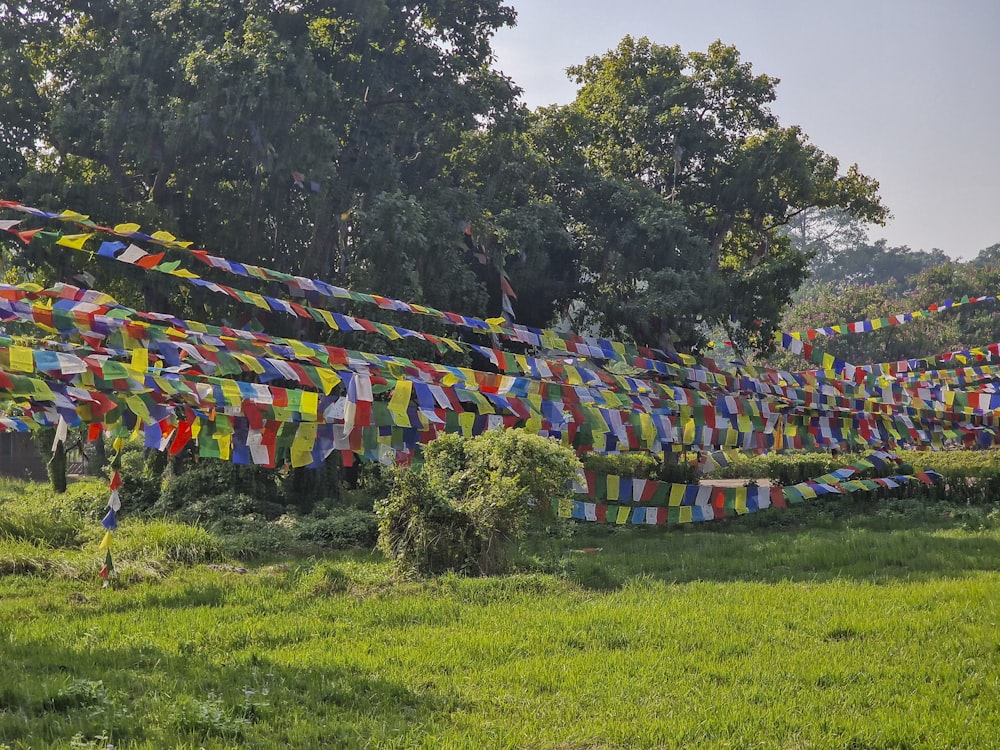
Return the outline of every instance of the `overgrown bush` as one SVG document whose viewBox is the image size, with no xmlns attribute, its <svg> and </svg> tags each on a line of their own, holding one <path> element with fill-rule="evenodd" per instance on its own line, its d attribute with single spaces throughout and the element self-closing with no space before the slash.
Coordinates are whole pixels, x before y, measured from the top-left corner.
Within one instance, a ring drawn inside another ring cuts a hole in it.
<svg viewBox="0 0 1000 750">
<path fill-rule="evenodd" d="M 569 492 L 569 483 L 581 466 L 573 451 L 557 442 L 518 430 L 488 432 L 468 440 L 457 435 L 444 435 L 427 446 L 422 467 L 398 470 L 389 498 L 378 505 L 381 547 L 402 569 L 428 576 L 450 570 L 479 575 L 502 573 L 508 568 L 511 544 L 523 536 L 531 508 L 544 513 Z"/>
<path fill-rule="evenodd" d="M 290 529 L 295 539 L 329 549 L 347 549 L 355 547 L 372 549 L 378 540 L 378 522 L 374 514 L 370 511 L 347 508 L 323 518 L 307 516 L 296 519 Z"/>
<path fill-rule="evenodd" d="M 204 460 L 193 464 L 184 473 L 168 480 L 152 510 L 188 522 L 209 523 L 227 518 L 251 515 L 268 520 L 276 518 L 285 511 L 284 498 L 275 471 L 253 466 L 243 466 L 216 460 Z"/>
<path fill-rule="evenodd" d="M 630 478 L 650 479 L 665 482 L 693 484 L 698 482 L 698 468 L 693 462 L 679 458 L 674 454 L 669 454 L 665 462 L 648 453 L 631 452 L 620 454 L 601 454 L 587 453 L 580 458 L 585 470 L 592 471 L 598 474 L 613 475 Z"/>
</svg>

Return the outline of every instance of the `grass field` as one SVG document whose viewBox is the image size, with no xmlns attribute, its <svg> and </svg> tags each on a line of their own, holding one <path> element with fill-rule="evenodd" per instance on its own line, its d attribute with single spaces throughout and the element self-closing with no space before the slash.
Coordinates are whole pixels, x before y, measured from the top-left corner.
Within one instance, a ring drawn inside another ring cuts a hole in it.
<svg viewBox="0 0 1000 750">
<path fill-rule="evenodd" d="M 382 558 L 363 552 L 255 564 L 244 574 L 217 564 L 219 548 L 206 533 L 137 522 L 123 525 L 116 542 L 123 575 L 115 588 L 99 589 L 96 534 L 57 513 L 38 513 L 30 524 L 23 499 L 0 500 L 0 726 L 0 747 L 219 748 L 223 747 L 630 748 L 1000 748 L 1000 526 L 995 512 L 934 508 L 901 500 L 866 506 L 804 509 L 682 531 L 574 528 L 575 532 L 532 537 L 521 561 L 522 574 L 502 578 L 399 581 Z"/>
</svg>

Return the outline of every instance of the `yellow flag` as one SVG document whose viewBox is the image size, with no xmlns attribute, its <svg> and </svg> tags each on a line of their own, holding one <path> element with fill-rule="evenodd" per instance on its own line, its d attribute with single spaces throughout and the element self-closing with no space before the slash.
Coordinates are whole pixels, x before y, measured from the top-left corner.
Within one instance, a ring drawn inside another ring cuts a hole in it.
<svg viewBox="0 0 1000 750">
<path fill-rule="evenodd" d="M 475 421 L 476 414 L 472 412 L 464 412 L 459 414 L 459 424 L 464 437 L 472 437 L 472 433 Z M 528 420 L 529 424 L 532 420 Z"/>
<path fill-rule="evenodd" d="M 232 439 L 232 434 L 217 434 L 214 436 L 219 448 L 219 456 L 221 460 L 229 460 L 231 455 Z"/>
<path fill-rule="evenodd" d="M 130 395 L 125 400 L 130 410 L 134 413 L 146 424 L 151 424 L 156 420 L 153 420 L 147 406 L 138 395 Z"/>
<path fill-rule="evenodd" d="M 680 484 L 672 484 L 671 487 L 669 497 L 669 505 L 676 507 L 680 506 L 686 489 L 686 485 Z"/>
<path fill-rule="evenodd" d="M 99 547 L 100 550 L 105 551 L 110 549 L 112 541 L 112 533 L 109 531 L 107 531 L 101 541 Z"/>
<path fill-rule="evenodd" d="M 318 408 L 318 393 L 311 391 L 302 391 L 300 406 L 300 412 L 304 418 L 316 419 Z"/>
<path fill-rule="evenodd" d="M 225 404 L 218 405 L 239 406 L 242 402 L 242 393 L 236 382 L 228 379 L 221 379 L 221 387 Z"/>
<path fill-rule="evenodd" d="M 29 348 L 15 345 L 9 348 L 10 369 L 23 372 L 34 372 L 33 351 Z"/>
<path fill-rule="evenodd" d="M 256 374 L 261 374 L 266 370 L 257 358 L 250 355 L 234 352 L 233 351 L 232 356 L 245 365 Z"/>
<path fill-rule="evenodd" d="M 132 350 L 131 365 L 132 369 L 140 373 L 146 373 L 149 369 L 149 354 L 148 349 L 140 347 Z"/>
<path fill-rule="evenodd" d="M 611 501 L 615 501 L 619 500 L 620 490 L 620 477 L 616 475 L 608 475 L 606 481 L 607 495 L 607 499 Z"/>
<path fill-rule="evenodd" d="M 407 380 L 397 380 L 393 393 L 388 404 L 388 408 L 396 425 L 407 427 L 411 426 L 408 418 L 407 411 L 409 405 L 412 392 L 412 382 Z"/>
<path fill-rule="evenodd" d="M 747 501 L 747 487 L 737 487 L 735 493 L 735 509 L 737 513 L 744 514 L 748 512 Z"/>
<path fill-rule="evenodd" d="M 297 430 L 291 446 L 291 458 L 292 466 L 296 468 L 306 466 L 312 463 L 312 450 L 315 443 L 317 431 L 317 427 L 316 423 L 301 423 Z"/>
<path fill-rule="evenodd" d="M 68 247 L 72 249 L 81 250 L 86 241 L 94 235 L 91 233 L 84 233 L 86 234 L 65 235 L 55 242 L 56 244 Z"/>
<path fill-rule="evenodd" d="M 316 368 L 316 371 L 321 381 L 323 389 L 325 395 L 329 395 L 332 391 L 342 380 L 334 371 L 324 368 Z"/>
</svg>

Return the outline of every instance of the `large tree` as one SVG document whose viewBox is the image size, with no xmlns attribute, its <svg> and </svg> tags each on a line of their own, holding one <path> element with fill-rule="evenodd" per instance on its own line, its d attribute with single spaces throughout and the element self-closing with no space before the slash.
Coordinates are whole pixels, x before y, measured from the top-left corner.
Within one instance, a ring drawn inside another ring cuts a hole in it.
<svg viewBox="0 0 1000 750">
<path fill-rule="evenodd" d="M 615 49 L 568 69 L 580 88 L 573 104 L 538 113 L 537 142 L 561 167 L 563 201 L 581 240 L 581 297 L 598 322 L 647 344 L 693 344 L 702 325 L 724 324 L 740 343 L 765 343 L 791 293 L 803 279 L 806 257 L 792 248 L 780 231 L 795 215 L 811 207 L 838 207 L 866 221 L 882 222 L 887 214 L 877 195 L 877 183 L 852 166 L 842 173 L 838 160 L 811 144 L 798 127 L 782 127 L 767 105 L 775 99 L 776 78 L 755 74 L 734 47 L 714 42 L 706 52 L 685 52 L 627 36 Z"/>
<path fill-rule="evenodd" d="M 476 205 L 471 195 L 439 177 L 465 132 L 495 119 L 511 106 L 517 89 L 492 68 L 491 36 L 497 28 L 513 23 L 513 11 L 498 0 L 404 2 L 396 0 L 274 2 L 214 0 L 103 0 L 75 3 L 26 0 L 4 10 L 4 73 L 4 122 L 0 129 L 0 161 L 27 160 L 4 181 L 4 192 L 52 206 L 70 206 L 103 220 L 134 219 L 147 226 L 164 228 L 222 255 L 441 305 L 484 312 L 481 285 L 466 260 L 459 227 Z M 167 303 L 160 287 L 147 288 L 152 303 Z"/>
</svg>

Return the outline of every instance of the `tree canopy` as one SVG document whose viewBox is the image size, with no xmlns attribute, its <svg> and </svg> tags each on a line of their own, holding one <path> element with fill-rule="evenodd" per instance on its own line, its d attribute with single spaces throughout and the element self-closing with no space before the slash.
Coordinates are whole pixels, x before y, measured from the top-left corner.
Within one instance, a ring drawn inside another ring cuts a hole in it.
<svg viewBox="0 0 1000 750">
<path fill-rule="evenodd" d="M 572 104 L 539 112 L 536 118 L 537 141 L 558 169 L 563 203 L 579 233 L 580 295 L 595 320 L 611 330 L 625 332 L 645 344 L 694 344 L 704 326 L 724 325 L 740 343 L 762 344 L 770 335 L 789 296 L 804 278 L 806 255 L 792 247 L 780 230 L 796 215 L 810 208 L 839 208 L 867 222 L 882 222 L 888 213 L 877 196 L 877 183 L 852 166 L 841 175 L 838 160 L 811 144 L 798 127 L 782 127 L 767 105 L 775 99 L 777 79 L 754 73 L 735 48 L 715 41 L 706 52 L 689 52 L 626 36 L 617 48 L 568 70 L 580 88 Z"/>
<path fill-rule="evenodd" d="M 647 345 L 694 346 L 708 327 L 722 325 L 740 344 L 766 343 L 791 293 L 804 278 L 807 258 L 780 229 L 808 208 L 836 208 L 867 222 L 886 218 L 874 181 L 815 147 L 798 127 L 783 127 L 769 109 L 778 79 L 755 73 L 734 47 L 715 42 L 703 53 L 626 37 L 617 48 L 568 70 L 580 87 L 574 103 L 528 112 L 517 103 L 518 87 L 493 67 L 492 34 L 515 21 L 514 10 L 497 0 L 263 3 L 210 0 L 99 0 L 61 3 L 29 0 L 3 7 L 0 124 L 0 187 L 6 197 L 154 224 L 235 260 L 252 261 L 348 286 L 478 315 L 499 313 L 502 271 L 518 293 L 518 322 L 544 326 L 572 311 L 575 323 Z M 215 303 L 134 277 L 151 308 L 184 305 L 211 316 Z M 20 259 L 33 265 L 50 260 L 19 248 Z M 57 278 L 77 270 L 62 263 L 51 270 Z"/>
</svg>

